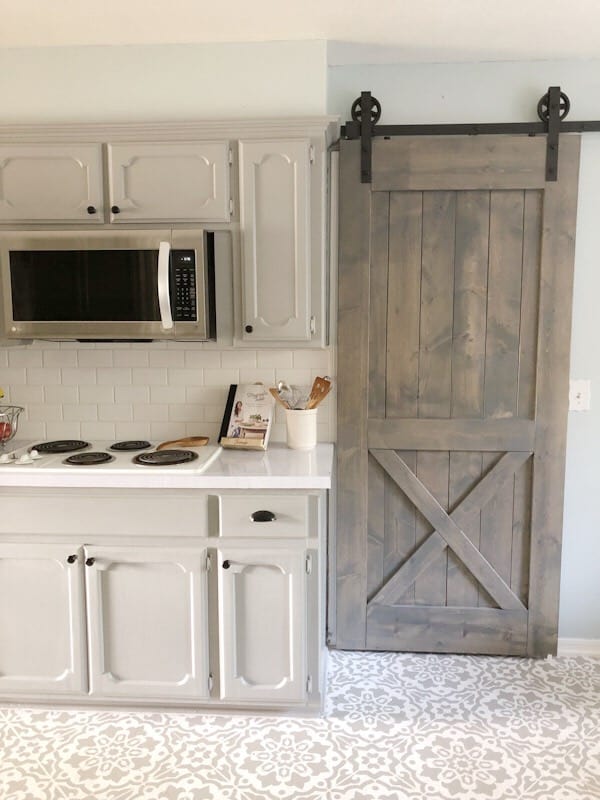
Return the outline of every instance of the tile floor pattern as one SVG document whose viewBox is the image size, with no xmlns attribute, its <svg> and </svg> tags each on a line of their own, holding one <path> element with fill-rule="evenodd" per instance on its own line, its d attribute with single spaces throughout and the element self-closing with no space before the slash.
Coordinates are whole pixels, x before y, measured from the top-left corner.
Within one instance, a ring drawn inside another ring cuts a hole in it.
<svg viewBox="0 0 600 800">
<path fill-rule="evenodd" d="M 217 714 L 59 710 L 0 707 L 0 799 L 5 800 L 324 800 L 512 800 L 593 800 L 600 797 L 600 659 L 567 657 L 543 661 L 485 657 L 332 652 L 325 716 L 308 719 Z"/>
</svg>

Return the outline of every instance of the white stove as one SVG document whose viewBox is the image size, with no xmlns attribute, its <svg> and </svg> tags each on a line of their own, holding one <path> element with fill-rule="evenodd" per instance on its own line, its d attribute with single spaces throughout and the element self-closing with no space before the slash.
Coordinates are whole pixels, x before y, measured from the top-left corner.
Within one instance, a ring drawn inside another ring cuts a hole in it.
<svg viewBox="0 0 600 800">
<path fill-rule="evenodd" d="M 221 448 L 217 446 L 185 447 L 156 450 L 158 443 L 130 441 L 117 443 L 110 441 L 61 440 L 54 442 L 21 442 L 14 439 L 8 452 L 0 455 L 0 476 L 14 472 L 23 473 L 32 471 L 36 473 L 95 474 L 110 473 L 114 475 L 133 476 L 149 473 L 158 476 L 177 472 L 192 476 L 201 474 L 220 454 Z M 170 463 L 171 459 L 178 460 L 182 463 Z M 45 449 L 50 445 L 50 453 Z"/>
</svg>

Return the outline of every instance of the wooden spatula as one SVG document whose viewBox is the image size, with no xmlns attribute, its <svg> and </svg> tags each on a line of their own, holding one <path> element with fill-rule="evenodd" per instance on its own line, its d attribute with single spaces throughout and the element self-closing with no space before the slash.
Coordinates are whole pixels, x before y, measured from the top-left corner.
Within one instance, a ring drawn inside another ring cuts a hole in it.
<svg viewBox="0 0 600 800">
<path fill-rule="evenodd" d="M 306 407 L 306 409 L 312 409 L 317 407 L 327 395 L 331 389 L 331 381 L 325 378 L 317 377 L 314 381 Z"/>
<path fill-rule="evenodd" d="M 205 446 L 209 441 L 209 436 L 191 436 L 175 440 L 160 443 L 156 448 L 157 451 L 166 449 Z"/>
</svg>

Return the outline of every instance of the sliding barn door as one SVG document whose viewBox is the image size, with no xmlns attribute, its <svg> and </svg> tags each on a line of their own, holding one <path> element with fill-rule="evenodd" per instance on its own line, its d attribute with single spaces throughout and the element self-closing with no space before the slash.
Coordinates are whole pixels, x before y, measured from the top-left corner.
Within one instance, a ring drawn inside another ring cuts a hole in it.
<svg viewBox="0 0 600 800">
<path fill-rule="evenodd" d="M 573 263 L 579 148 L 579 137 L 561 136 L 558 183 L 545 183 L 545 137 L 482 136 L 478 137 L 401 137 L 373 142 L 373 184 L 360 184 L 360 142 L 341 141 L 338 411 L 338 501 L 336 545 L 335 645 L 340 648 L 544 656 L 556 652 Z"/>
</svg>

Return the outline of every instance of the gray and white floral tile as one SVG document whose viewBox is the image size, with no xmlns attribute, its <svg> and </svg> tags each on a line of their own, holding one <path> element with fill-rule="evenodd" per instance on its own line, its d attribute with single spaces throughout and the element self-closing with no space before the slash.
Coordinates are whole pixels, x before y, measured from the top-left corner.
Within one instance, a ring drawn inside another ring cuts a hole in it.
<svg viewBox="0 0 600 800">
<path fill-rule="evenodd" d="M 326 709 L 323 717 L 309 718 L 214 714 L 195 712 L 123 712 L 115 710 L 61 710 L 0 706 L 0 800 L 600 800 L 600 660 L 589 658 L 560 658 L 542 661 L 504 658 L 413 654 L 331 652 Z"/>
</svg>

